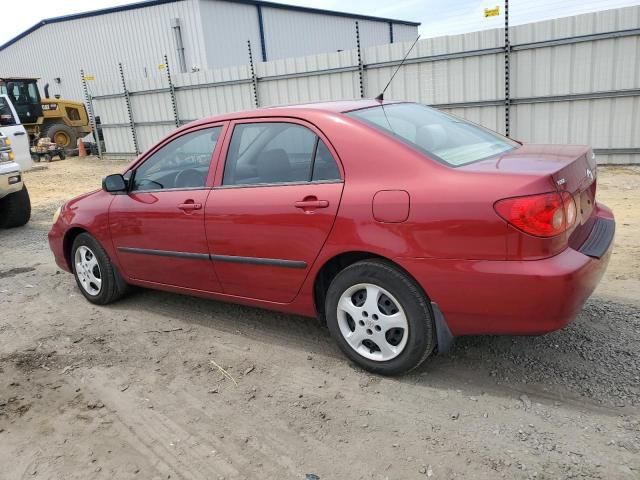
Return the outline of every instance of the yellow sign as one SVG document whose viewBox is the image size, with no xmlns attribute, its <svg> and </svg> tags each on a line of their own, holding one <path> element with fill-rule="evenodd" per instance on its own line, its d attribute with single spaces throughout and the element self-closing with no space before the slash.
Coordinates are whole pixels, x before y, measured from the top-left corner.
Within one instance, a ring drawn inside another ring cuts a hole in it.
<svg viewBox="0 0 640 480">
<path fill-rule="evenodd" d="M 485 8 L 484 11 L 484 18 L 488 17 L 499 16 L 500 14 L 500 8 L 501 7 L 497 6 L 493 8 Z"/>
<path fill-rule="evenodd" d="M 164 70 L 166 68 L 166 64 L 162 63 L 163 64 L 158 64 L 157 66 L 158 70 Z"/>
<path fill-rule="evenodd" d="M 91 75 L 85 75 L 84 78 L 85 81 L 91 81 L 95 80 L 95 76 Z"/>
</svg>

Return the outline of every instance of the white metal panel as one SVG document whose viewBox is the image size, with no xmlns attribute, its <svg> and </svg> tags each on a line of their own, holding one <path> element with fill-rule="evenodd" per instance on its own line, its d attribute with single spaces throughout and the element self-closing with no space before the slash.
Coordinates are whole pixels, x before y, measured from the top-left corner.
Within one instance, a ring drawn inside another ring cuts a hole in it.
<svg viewBox="0 0 640 480">
<path fill-rule="evenodd" d="M 563 38 L 637 28 L 640 23 L 640 6 L 634 6 L 601 11 L 574 16 L 561 18 L 517 26 L 512 28 L 511 40 L 512 44 L 519 44 L 558 39 Z"/>
<path fill-rule="evenodd" d="M 352 49 L 356 47 L 356 32 L 355 25 L 356 19 L 315 13 L 293 11 L 277 8 L 262 7 L 267 55 L 268 61 L 290 57 L 296 57 L 321 53 Z M 389 23 L 385 21 L 358 20 L 360 31 L 362 47 L 390 43 Z M 417 37 L 417 27 L 407 26 L 401 30 L 402 35 L 411 28 Z"/>
<path fill-rule="evenodd" d="M 430 104 L 435 104 L 476 101 L 499 98 L 504 92 L 503 67 L 503 54 L 496 54 L 461 58 L 438 60 L 406 65 L 400 70 L 385 94 L 386 99 L 412 100 Z M 408 58 L 416 58 L 450 54 L 473 50 L 499 47 L 499 39 L 495 32 L 485 31 L 453 36 L 420 40 L 416 45 Z M 411 46 L 413 41 L 366 48 L 364 54 L 364 61 L 368 64 L 402 59 Z M 367 69 L 366 86 L 366 96 L 375 96 L 384 88 L 396 68 L 395 66 Z"/>
<path fill-rule="evenodd" d="M 393 30 L 394 42 L 403 42 L 414 41 L 418 34 L 418 30 L 417 27 L 404 24 L 393 23 Z"/>
<path fill-rule="evenodd" d="M 262 57 L 257 9 L 254 5 L 249 5 L 216 0 L 200 0 L 200 7 L 203 36 L 206 51 L 207 65 L 211 68 L 217 68 L 249 63 L 247 41 L 251 40 L 254 61 L 261 61 Z"/>
<path fill-rule="evenodd" d="M 265 80 L 259 83 L 259 94 L 260 104 L 266 106 L 302 103 L 316 101 L 350 99 L 359 98 L 359 81 L 357 71 L 336 73 L 327 73 L 311 76 L 278 80 Z M 308 72 L 346 67 L 350 67 L 357 64 L 357 56 L 354 51 L 317 55 L 305 57 L 281 60 L 259 64 L 257 73 L 259 77 Z"/>
<path fill-rule="evenodd" d="M 341 17 L 332 17 L 324 15 L 285 10 L 267 7 L 262 9 L 263 16 L 267 57 L 268 61 L 289 57 L 295 57 L 324 52 L 332 52 L 356 48 L 355 23 L 353 19 Z"/>
</svg>

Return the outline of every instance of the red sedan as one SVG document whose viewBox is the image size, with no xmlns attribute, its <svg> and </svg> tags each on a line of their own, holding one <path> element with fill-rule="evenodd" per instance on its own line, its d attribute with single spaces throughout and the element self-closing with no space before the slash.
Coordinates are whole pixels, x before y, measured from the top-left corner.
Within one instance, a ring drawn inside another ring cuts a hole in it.
<svg viewBox="0 0 640 480">
<path fill-rule="evenodd" d="M 265 109 L 225 115 L 191 123 L 170 134 L 119 174 L 106 177 L 101 189 L 70 200 L 59 209 L 48 238 L 58 266 L 74 274 L 81 293 L 91 302 L 104 305 L 118 299 L 131 284 L 322 318 L 343 352 L 365 369 L 384 374 L 398 374 L 416 367 L 436 350 L 445 351 L 454 336 L 477 334 L 540 334 L 562 328 L 574 318 L 603 275 L 611 253 L 615 224 L 611 210 L 596 201 L 596 161 L 589 146 L 523 145 L 478 126 L 418 104 L 362 100 Z"/>
</svg>

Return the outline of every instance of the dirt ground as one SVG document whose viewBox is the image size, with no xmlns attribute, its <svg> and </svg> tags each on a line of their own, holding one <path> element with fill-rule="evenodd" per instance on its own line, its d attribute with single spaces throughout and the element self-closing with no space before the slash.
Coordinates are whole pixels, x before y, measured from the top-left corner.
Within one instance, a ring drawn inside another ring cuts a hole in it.
<svg viewBox="0 0 640 480">
<path fill-rule="evenodd" d="M 58 271 L 45 239 L 54 210 L 67 198 L 96 187 L 104 174 L 122 170 L 124 163 L 75 158 L 50 164 L 46 169 L 25 174 L 33 202 L 33 220 L 24 228 L 0 232 L 0 479 L 315 479 L 345 479 L 565 479 L 640 479 L 640 168 L 600 168 L 598 197 L 618 215 L 615 251 L 606 277 L 577 320 L 564 330 L 541 337 L 471 337 L 458 339 L 451 355 L 435 357 L 411 375 L 399 378 L 374 377 L 348 364 L 318 321 L 142 289 L 110 307 L 96 307 L 83 300 L 71 275 Z"/>
</svg>

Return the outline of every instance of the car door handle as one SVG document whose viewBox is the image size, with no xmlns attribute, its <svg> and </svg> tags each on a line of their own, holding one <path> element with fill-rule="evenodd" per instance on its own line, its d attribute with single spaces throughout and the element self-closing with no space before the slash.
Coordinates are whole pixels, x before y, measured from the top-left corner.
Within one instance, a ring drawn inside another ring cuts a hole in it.
<svg viewBox="0 0 640 480">
<path fill-rule="evenodd" d="M 15 131 L 14 136 L 18 136 L 25 135 L 25 132 L 19 131 L 20 132 L 16 132 Z"/>
<path fill-rule="evenodd" d="M 202 209 L 202 204 L 200 203 L 195 203 L 192 201 L 186 201 L 186 202 L 179 205 L 178 204 L 178 208 L 186 212 L 187 211 L 191 211 L 198 210 Z"/>
<path fill-rule="evenodd" d="M 305 197 L 302 201 L 298 201 L 294 203 L 294 207 L 302 209 L 306 212 L 314 210 L 320 208 L 326 208 L 329 206 L 329 202 L 326 200 L 319 200 L 314 196 L 308 196 L 310 197 Z"/>
</svg>

